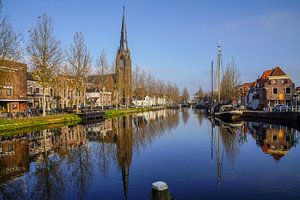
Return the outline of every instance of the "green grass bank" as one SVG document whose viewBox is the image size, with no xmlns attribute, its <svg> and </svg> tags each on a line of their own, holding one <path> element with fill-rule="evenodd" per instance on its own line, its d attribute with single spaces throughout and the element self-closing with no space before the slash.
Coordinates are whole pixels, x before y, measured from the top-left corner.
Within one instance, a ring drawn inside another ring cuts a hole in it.
<svg viewBox="0 0 300 200">
<path fill-rule="evenodd" d="M 53 124 L 62 124 L 70 122 L 77 122 L 77 123 L 81 121 L 80 117 L 74 114 L 65 114 L 63 115 L 59 115 L 40 117 L 25 118 L 19 119 L 0 119 L 0 131 L 8 130 L 21 129 L 31 127 L 41 126 Z"/>
<path fill-rule="evenodd" d="M 159 107 L 155 108 L 131 108 L 124 110 L 109 110 L 105 112 L 104 118 L 111 118 L 119 116 L 128 114 L 144 112 L 150 111 L 161 110 L 166 108 L 164 107 Z"/>
</svg>

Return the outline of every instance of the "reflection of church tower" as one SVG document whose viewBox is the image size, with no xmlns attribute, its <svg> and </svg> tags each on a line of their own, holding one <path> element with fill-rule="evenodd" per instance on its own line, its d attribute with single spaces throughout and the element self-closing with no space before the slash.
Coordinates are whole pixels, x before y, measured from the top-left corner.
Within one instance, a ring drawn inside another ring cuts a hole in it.
<svg viewBox="0 0 300 200">
<path fill-rule="evenodd" d="M 129 175 L 129 169 L 131 164 L 132 156 L 132 139 L 133 129 L 132 120 L 132 116 L 124 116 L 117 119 L 118 138 L 117 141 L 117 150 L 118 164 L 121 170 L 122 176 L 123 187 L 125 199 L 129 198 L 128 197 L 128 193 Z"/>
<path fill-rule="evenodd" d="M 126 30 L 125 15 L 124 10 L 125 12 L 125 8 L 123 6 L 123 13 L 122 28 L 121 33 L 120 46 L 117 53 L 116 60 L 116 75 L 117 77 L 116 84 L 118 95 L 118 102 L 122 105 L 130 106 L 132 99 L 131 74 L 131 64 L 130 51 L 127 45 L 127 35 Z"/>
</svg>

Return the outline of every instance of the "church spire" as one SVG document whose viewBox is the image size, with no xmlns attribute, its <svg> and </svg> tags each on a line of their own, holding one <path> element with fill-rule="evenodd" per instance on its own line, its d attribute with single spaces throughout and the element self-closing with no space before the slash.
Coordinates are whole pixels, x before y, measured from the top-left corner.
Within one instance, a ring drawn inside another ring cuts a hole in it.
<svg viewBox="0 0 300 200">
<path fill-rule="evenodd" d="M 122 26 L 121 35 L 120 46 L 120 50 L 125 51 L 127 51 L 128 50 L 127 41 L 126 27 L 125 18 L 125 8 L 123 5 L 123 13 Z"/>
</svg>

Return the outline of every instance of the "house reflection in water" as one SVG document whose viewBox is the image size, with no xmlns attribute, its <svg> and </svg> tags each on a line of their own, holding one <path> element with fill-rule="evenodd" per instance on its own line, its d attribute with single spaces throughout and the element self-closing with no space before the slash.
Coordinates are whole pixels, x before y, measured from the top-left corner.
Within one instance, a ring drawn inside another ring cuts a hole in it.
<svg viewBox="0 0 300 200">
<path fill-rule="evenodd" d="M 279 125 L 263 124 L 262 124 L 258 122 L 248 122 L 247 125 L 248 128 L 253 137 L 256 141 L 257 145 L 261 148 L 263 152 L 272 156 L 275 160 L 279 161 L 282 157 L 286 155 L 291 148 L 297 144 L 297 139 L 298 135 L 296 130 L 292 128 L 284 127 Z"/>
<path fill-rule="evenodd" d="M 11 140 L 6 140 L 2 138 L 0 138 L 0 183 L 3 182 L 10 180 L 20 175 L 29 171 L 29 155 L 28 140 L 26 139 L 18 138 Z"/>
<path fill-rule="evenodd" d="M 98 166 L 103 176 L 109 175 L 110 164 L 113 163 L 118 167 L 122 179 L 124 199 L 128 199 L 130 169 L 134 154 L 147 145 L 152 143 L 163 134 L 167 133 L 172 129 L 178 126 L 180 119 L 178 111 L 168 110 L 160 110 L 162 111 L 142 113 L 110 119 L 94 124 L 86 125 L 66 126 L 58 128 L 47 129 L 21 134 L 17 136 L 0 136 L 0 198 L 9 199 L 15 199 L 21 195 L 28 200 L 34 197 L 41 199 L 63 199 L 67 193 L 69 198 L 84 198 L 89 188 L 95 170 L 94 166 Z"/>
<path fill-rule="evenodd" d="M 63 155 L 67 154 L 69 150 L 75 147 L 86 143 L 86 132 L 84 128 L 79 125 L 72 127 L 73 126 L 53 129 L 47 129 L 39 131 L 23 134 L 16 136 L 6 136 L 0 137 L 0 183 L 4 183 L 13 179 L 29 171 L 29 162 L 37 162 L 38 165 L 42 163 L 47 159 L 49 155 L 54 154 Z"/>
</svg>

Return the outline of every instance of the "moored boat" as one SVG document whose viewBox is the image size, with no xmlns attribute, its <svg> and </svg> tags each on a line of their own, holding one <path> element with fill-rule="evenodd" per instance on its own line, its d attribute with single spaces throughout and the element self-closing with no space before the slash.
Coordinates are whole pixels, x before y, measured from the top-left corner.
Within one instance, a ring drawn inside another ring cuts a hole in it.
<svg viewBox="0 0 300 200">
<path fill-rule="evenodd" d="M 243 111 L 238 109 L 239 108 L 236 108 L 231 105 L 221 105 L 218 111 L 215 111 L 215 117 L 218 118 L 230 120 L 235 121 L 235 120 L 240 118 L 243 113 Z"/>
</svg>

